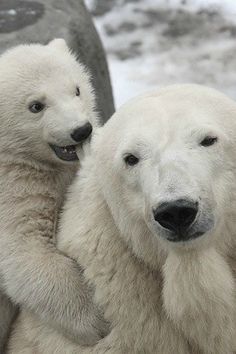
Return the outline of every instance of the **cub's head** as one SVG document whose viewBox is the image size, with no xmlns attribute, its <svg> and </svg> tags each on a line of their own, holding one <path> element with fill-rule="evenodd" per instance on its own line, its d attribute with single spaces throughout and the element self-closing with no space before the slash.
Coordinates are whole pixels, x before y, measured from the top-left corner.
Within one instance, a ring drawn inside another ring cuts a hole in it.
<svg viewBox="0 0 236 354">
<path fill-rule="evenodd" d="M 178 248 L 200 247 L 201 244 L 222 241 L 227 230 L 230 216 L 233 212 L 236 195 L 236 104 L 222 94 L 210 89 L 195 85 L 174 86 L 136 98 L 118 110 L 96 138 L 94 149 L 97 163 L 96 170 L 102 192 L 117 226 L 137 255 L 154 263 L 159 249 Z"/>
<path fill-rule="evenodd" d="M 89 138 L 92 132 L 93 126 L 97 124 L 97 119 L 94 110 L 95 100 L 88 73 L 72 54 L 63 39 L 57 39 L 44 46 L 39 44 L 21 45 L 8 51 L 0 57 L 0 151 L 24 159 L 44 161 L 59 164 L 72 163 L 78 160 L 75 148 Z"/>
</svg>

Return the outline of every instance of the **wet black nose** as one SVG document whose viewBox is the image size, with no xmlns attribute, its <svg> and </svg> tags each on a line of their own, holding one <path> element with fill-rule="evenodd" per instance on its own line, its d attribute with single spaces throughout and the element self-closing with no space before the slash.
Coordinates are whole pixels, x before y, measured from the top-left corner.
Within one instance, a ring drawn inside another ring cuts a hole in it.
<svg viewBox="0 0 236 354">
<path fill-rule="evenodd" d="M 153 212 L 155 220 L 163 227 L 177 234 L 181 234 L 188 229 L 195 219 L 198 211 L 198 203 L 188 200 L 180 199 L 175 201 L 163 203 L 157 208 Z"/>
<path fill-rule="evenodd" d="M 86 124 L 80 127 L 75 129 L 71 134 L 72 139 L 77 142 L 81 142 L 85 140 L 91 135 L 92 131 L 92 126 L 88 121 Z"/>
</svg>

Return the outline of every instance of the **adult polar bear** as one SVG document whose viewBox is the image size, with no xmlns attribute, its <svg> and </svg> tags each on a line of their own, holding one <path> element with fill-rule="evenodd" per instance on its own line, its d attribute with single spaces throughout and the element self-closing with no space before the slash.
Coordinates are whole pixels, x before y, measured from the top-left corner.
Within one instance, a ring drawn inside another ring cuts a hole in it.
<svg viewBox="0 0 236 354">
<path fill-rule="evenodd" d="M 84 344 L 96 343 L 104 334 L 102 327 L 107 328 L 107 323 L 103 321 L 100 313 L 89 300 L 90 292 L 84 282 L 77 264 L 57 250 L 53 241 L 57 218 L 68 184 L 72 182 L 78 167 L 78 158 L 75 151 L 75 147 L 85 141 L 92 133 L 92 125 L 97 124 L 97 115 L 94 109 L 95 99 L 88 74 L 83 66 L 78 63 L 63 39 L 57 39 L 44 46 L 39 44 L 23 45 L 13 48 L 1 56 L 0 62 L 0 222 L 0 353 L 14 312 L 13 303 L 27 308 L 41 316 L 52 325 L 63 330 Z"/>
<path fill-rule="evenodd" d="M 235 279 L 236 249 L 235 225 L 236 217 L 236 104 L 225 96 L 211 89 L 195 85 L 183 85 L 170 87 L 135 99 L 121 108 L 98 134 L 92 145 L 93 152 L 85 161 L 80 177 L 72 186 L 62 219 L 58 242 L 58 248 L 79 262 L 85 270 L 85 276 L 95 287 L 95 299 L 104 308 L 106 318 L 114 325 L 111 333 L 94 347 L 84 348 L 76 346 L 37 319 L 24 312 L 17 323 L 9 345 L 8 353 L 21 354 L 37 353 L 42 354 L 102 353 L 213 354 L 231 354 L 236 351 Z"/>
</svg>

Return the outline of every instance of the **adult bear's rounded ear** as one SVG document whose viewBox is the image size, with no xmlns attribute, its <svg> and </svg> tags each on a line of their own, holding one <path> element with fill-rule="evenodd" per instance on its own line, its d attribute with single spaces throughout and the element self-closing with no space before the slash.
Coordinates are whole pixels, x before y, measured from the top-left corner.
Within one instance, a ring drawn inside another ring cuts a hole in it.
<svg viewBox="0 0 236 354">
<path fill-rule="evenodd" d="M 69 49 L 67 45 L 65 40 L 61 38 L 58 38 L 54 39 L 48 43 L 48 45 L 55 48 L 56 49 L 61 50 L 65 52 L 65 51 L 69 51 Z"/>
</svg>

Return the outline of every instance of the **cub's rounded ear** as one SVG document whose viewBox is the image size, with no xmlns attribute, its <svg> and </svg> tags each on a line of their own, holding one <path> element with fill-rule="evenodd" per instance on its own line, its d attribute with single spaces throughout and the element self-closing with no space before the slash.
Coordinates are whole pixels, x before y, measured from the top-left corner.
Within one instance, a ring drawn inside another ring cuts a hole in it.
<svg viewBox="0 0 236 354">
<path fill-rule="evenodd" d="M 65 51 L 69 51 L 69 49 L 67 45 L 65 40 L 61 38 L 57 38 L 55 39 L 54 39 L 48 43 L 49 46 L 54 47 L 54 48 L 65 52 Z"/>
</svg>

